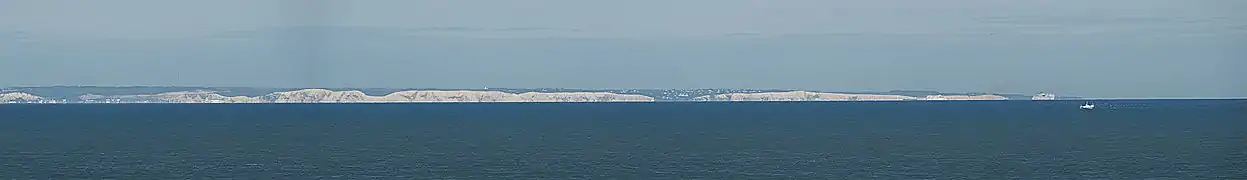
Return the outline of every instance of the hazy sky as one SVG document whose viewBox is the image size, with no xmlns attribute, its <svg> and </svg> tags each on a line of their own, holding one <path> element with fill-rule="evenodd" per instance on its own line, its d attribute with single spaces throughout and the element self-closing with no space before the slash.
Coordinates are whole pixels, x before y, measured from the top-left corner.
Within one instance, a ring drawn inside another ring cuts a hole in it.
<svg viewBox="0 0 1247 180">
<path fill-rule="evenodd" d="M 637 0 L 615 1 L 587 0 L 380 0 L 360 1 L 300 0 L 278 1 L 252 0 L 120 0 L 98 1 L 62 0 L 0 0 L 0 86 L 85 85 L 172 85 L 310 87 L 474 88 L 483 87 L 644 88 L 771 88 L 839 91 L 918 90 L 1030 93 L 1041 91 L 1100 97 L 1164 96 L 1169 97 L 1247 97 L 1247 20 L 1247 0 L 1046 0 L 1042 1 L 986 0 L 905 1 L 895 0 Z"/>
</svg>

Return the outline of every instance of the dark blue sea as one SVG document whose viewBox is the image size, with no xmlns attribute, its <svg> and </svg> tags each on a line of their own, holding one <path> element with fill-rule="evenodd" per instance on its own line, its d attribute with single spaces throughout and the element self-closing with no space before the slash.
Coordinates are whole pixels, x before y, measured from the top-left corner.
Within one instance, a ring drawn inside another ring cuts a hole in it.
<svg viewBox="0 0 1247 180">
<path fill-rule="evenodd" d="M 1097 102 L 1098 108 L 1087 112 L 1078 108 L 1084 101 L 816 102 L 724 103 L 445 103 L 416 104 L 0 104 L 0 179 L 1247 179 L 1247 100 L 1121 100 Z"/>
</svg>

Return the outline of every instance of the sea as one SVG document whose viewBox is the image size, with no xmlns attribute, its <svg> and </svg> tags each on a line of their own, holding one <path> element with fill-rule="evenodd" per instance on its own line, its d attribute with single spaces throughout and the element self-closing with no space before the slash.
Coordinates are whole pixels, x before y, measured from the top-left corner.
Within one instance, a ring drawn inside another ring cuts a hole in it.
<svg viewBox="0 0 1247 180">
<path fill-rule="evenodd" d="M 1086 101 L 926 101 L 904 102 L 670 102 L 648 103 L 425 103 L 397 104 L 0 104 L 0 179 L 717 179 L 1176 179 L 1247 179 L 1247 100 L 1098 100 L 1094 110 L 1079 109 Z"/>
</svg>

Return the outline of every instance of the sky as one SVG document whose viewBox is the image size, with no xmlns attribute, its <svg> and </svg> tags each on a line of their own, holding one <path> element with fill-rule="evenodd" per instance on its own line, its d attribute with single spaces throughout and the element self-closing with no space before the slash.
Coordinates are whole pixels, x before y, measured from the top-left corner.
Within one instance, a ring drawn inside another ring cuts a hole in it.
<svg viewBox="0 0 1247 180">
<path fill-rule="evenodd" d="M 1094 97 L 1247 97 L 1247 43 L 1247 0 L 1056 0 L 1034 1 L 994 0 L 903 1 L 899 0 L 638 0 L 616 1 L 594 0 L 381 0 L 359 1 L 333 0 L 121 0 L 99 1 L 51 0 L 0 0 L 0 86 L 97 85 L 142 85 L 373 88 L 472 88 L 487 87 L 534 88 L 738 88 L 840 91 L 932 90 L 949 92 L 1054 93 Z"/>
</svg>

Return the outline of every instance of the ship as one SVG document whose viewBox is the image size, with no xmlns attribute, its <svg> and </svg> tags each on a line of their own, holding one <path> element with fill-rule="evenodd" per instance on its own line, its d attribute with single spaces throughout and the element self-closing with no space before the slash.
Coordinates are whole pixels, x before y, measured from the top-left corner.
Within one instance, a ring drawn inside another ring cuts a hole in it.
<svg viewBox="0 0 1247 180">
<path fill-rule="evenodd" d="M 1055 100 L 1056 98 L 1056 96 L 1054 94 L 1042 92 L 1038 94 L 1033 96 L 1032 96 L 1031 100 Z"/>
</svg>

